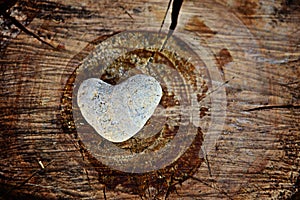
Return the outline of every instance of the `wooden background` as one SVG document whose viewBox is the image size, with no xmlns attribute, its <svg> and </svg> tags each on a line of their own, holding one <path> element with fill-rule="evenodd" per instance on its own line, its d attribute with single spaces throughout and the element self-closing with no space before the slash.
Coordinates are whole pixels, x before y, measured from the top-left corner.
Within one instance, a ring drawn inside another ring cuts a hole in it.
<svg viewBox="0 0 300 200">
<path fill-rule="evenodd" d="M 167 194 L 155 195 L 155 188 L 147 188 L 148 194 L 144 196 L 128 192 L 124 188 L 116 187 L 112 189 L 99 182 L 99 175 L 79 147 L 77 139 L 63 131 L 60 120 L 60 108 L 61 98 L 66 81 L 76 67 L 80 64 L 82 52 L 89 52 L 93 47 L 97 39 L 125 30 L 150 29 L 159 30 L 168 2 L 161 0 L 138 0 L 134 1 L 118 0 L 69 0 L 65 1 L 53 0 L 20 0 L 10 1 L 0 0 L 0 17 L 0 74 L 0 134 L 0 198 L 5 199 L 157 199 L 280 199 L 296 198 L 300 185 L 299 172 L 300 162 L 300 45 L 300 4 L 298 0 L 224 0 L 210 1 L 188 0 L 184 1 L 179 21 L 178 33 L 188 34 L 193 42 L 197 41 L 212 51 L 224 80 L 227 97 L 227 113 L 224 129 L 213 150 L 207 156 L 209 163 L 204 161 L 192 177 L 177 185 L 173 191 Z M 37 35 L 45 42 L 41 42 L 20 27 L 12 18 Z"/>
</svg>

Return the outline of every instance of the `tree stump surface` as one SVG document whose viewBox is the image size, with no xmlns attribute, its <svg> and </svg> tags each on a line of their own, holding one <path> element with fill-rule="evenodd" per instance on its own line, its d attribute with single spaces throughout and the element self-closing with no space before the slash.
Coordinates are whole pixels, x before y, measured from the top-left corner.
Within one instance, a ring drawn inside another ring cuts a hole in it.
<svg viewBox="0 0 300 200">
<path fill-rule="evenodd" d="M 186 41 L 193 50 L 201 46 L 210 56 L 200 54 L 201 59 L 216 66 L 222 79 L 217 89 L 226 89 L 226 115 L 224 124 L 220 135 L 207 154 L 205 152 L 189 166 L 184 164 L 190 157 L 181 158 L 181 174 L 176 174 L 176 167 L 160 171 L 161 175 L 154 173 L 151 187 L 146 183 L 153 174 L 137 175 L 119 172 L 118 177 L 94 159 L 92 154 L 86 150 L 76 135 L 65 130 L 62 112 L 62 99 L 68 82 L 74 71 L 82 61 L 101 41 L 125 30 L 143 30 L 158 31 L 162 22 L 168 2 L 160 0 L 137 0 L 132 2 L 124 0 L 80 1 L 38 0 L 2 1 L 0 8 L 1 15 L 0 88 L 0 134 L 1 161 L 0 166 L 0 198 L 6 199 L 174 199 L 296 199 L 299 188 L 300 146 L 300 5 L 297 0 L 277 0 L 273 1 L 259 0 L 206 1 L 190 0 L 184 1 L 180 14 L 178 26 L 173 35 Z M 25 32 L 8 16 L 13 17 L 27 29 L 39 36 L 40 40 Z M 169 26 L 170 22 L 168 14 L 164 30 Z M 203 145 L 206 138 L 204 133 Z"/>
</svg>

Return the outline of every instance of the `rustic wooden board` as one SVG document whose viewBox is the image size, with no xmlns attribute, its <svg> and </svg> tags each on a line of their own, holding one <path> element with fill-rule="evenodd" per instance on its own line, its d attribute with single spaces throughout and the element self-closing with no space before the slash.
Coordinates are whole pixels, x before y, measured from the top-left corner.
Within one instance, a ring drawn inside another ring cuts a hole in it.
<svg viewBox="0 0 300 200">
<path fill-rule="evenodd" d="M 183 182 L 179 181 L 173 186 L 172 176 L 162 176 L 162 180 L 153 180 L 160 184 L 170 186 L 168 190 L 160 192 L 157 187 L 148 187 L 142 182 L 131 185 L 110 183 L 115 176 L 98 165 L 82 147 L 76 137 L 63 129 L 61 113 L 61 100 L 67 80 L 85 56 L 101 41 L 123 30 L 159 30 L 168 2 L 159 0 L 139 0 L 131 2 L 126 0 L 78 1 L 73 0 L 63 1 L 32 1 L 24 0 L 7 4 L 1 0 L 1 12 L 8 13 L 55 48 L 55 49 L 20 30 L 7 18 L 1 17 L 0 86 L 0 128 L 1 132 L 0 143 L 1 152 L 0 173 L 0 198 L 5 199 L 150 199 L 281 199 L 296 198 L 299 187 L 300 115 L 300 6 L 298 0 L 280 1 L 282 0 L 268 1 L 256 0 L 206 1 L 190 0 L 184 1 L 175 35 L 188 41 L 194 50 L 200 45 L 213 56 L 205 59 L 201 54 L 203 60 L 210 59 L 218 68 L 222 78 L 221 88 L 226 90 L 226 118 L 220 137 L 212 146 L 205 160 L 197 161 L 187 176 L 181 175 Z M 119 173 L 126 180 L 134 175 Z M 166 24 L 170 23 L 167 17 Z"/>
</svg>

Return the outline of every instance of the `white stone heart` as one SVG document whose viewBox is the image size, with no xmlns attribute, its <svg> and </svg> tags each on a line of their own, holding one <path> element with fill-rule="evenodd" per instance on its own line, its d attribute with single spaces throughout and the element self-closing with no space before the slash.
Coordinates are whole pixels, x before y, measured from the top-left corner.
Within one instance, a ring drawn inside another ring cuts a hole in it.
<svg viewBox="0 0 300 200">
<path fill-rule="evenodd" d="M 129 78 L 125 81 L 115 86 L 108 84 L 100 79 L 92 78 L 86 80 L 82 82 L 78 90 L 77 103 L 84 118 L 102 137 L 112 142 L 122 142 L 127 140 L 133 136 L 141 130 L 149 118 L 151 117 L 160 101 L 162 94 L 162 90 L 158 81 L 152 77 L 140 74 L 138 74 Z"/>
</svg>

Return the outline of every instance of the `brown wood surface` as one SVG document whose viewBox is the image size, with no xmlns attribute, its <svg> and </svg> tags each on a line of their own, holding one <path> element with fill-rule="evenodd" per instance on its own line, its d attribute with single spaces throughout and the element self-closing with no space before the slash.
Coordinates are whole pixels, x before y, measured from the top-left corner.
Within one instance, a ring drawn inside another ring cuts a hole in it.
<svg viewBox="0 0 300 200">
<path fill-rule="evenodd" d="M 81 61 L 99 42 L 113 34 L 126 30 L 148 29 L 158 29 L 163 19 L 168 2 L 161 0 L 138 0 L 134 1 L 118 0 L 72 0 L 62 1 L 37 0 L 1 1 L 0 52 L 0 135 L 0 198 L 5 199 L 172 199 L 283 199 L 296 198 L 299 188 L 300 144 L 300 5 L 298 0 L 248 0 L 212 1 L 186 0 L 183 4 L 178 27 L 175 32 L 188 35 L 187 40 L 195 41 L 209 49 L 214 56 L 213 62 L 217 64 L 223 79 L 226 92 L 227 103 L 225 124 L 221 135 L 215 144 L 213 150 L 208 153 L 204 163 L 195 163 L 196 169 L 174 185 L 171 176 L 166 176 L 171 180 L 162 180 L 161 185 L 170 183 L 162 193 L 155 187 L 147 188 L 143 182 L 132 185 L 107 183 L 116 177 L 109 173 L 102 173 L 88 153 L 82 149 L 77 137 L 63 130 L 61 111 L 61 100 L 67 80 Z M 39 36 L 44 42 L 38 40 L 18 27 L 3 12 L 14 18 L 30 31 Z M 130 179 L 131 174 L 121 174 L 126 179 Z M 161 180 L 155 180 L 158 186 Z"/>
</svg>

